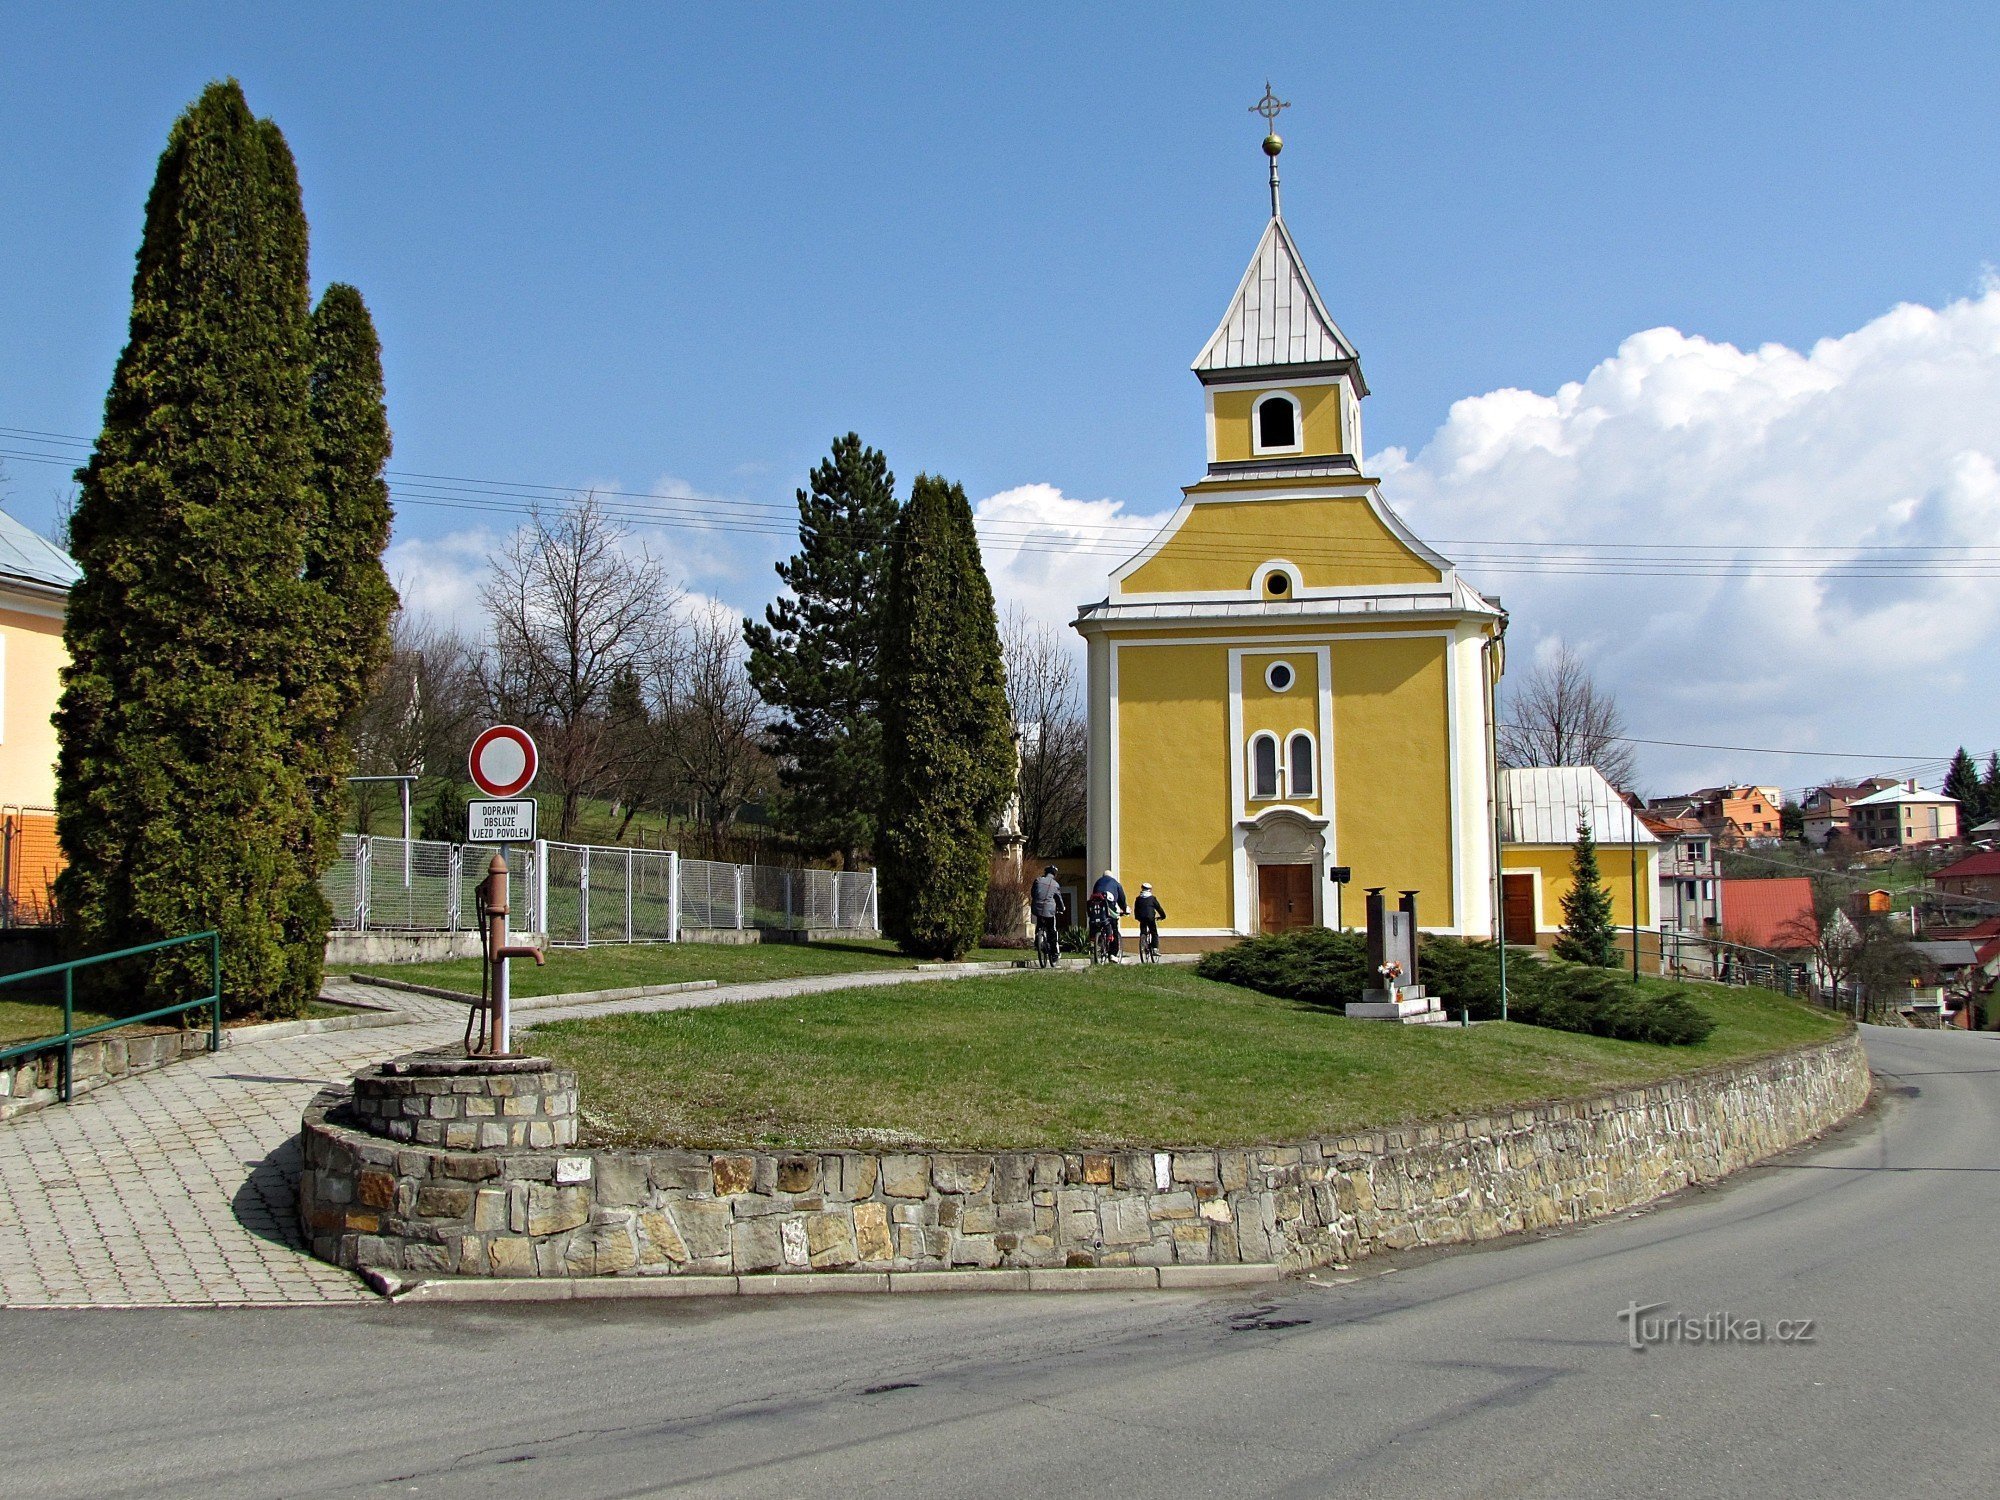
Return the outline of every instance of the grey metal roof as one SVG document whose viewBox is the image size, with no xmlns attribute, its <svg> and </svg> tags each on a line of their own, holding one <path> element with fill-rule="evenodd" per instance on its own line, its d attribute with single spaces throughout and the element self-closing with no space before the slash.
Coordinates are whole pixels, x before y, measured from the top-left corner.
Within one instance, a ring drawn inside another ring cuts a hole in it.
<svg viewBox="0 0 2000 1500">
<path fill-rule="evenodd" d="M 1659 842 L 1614 788 L 1594 766 L 1504 769 L 1499 773 L 1503 842 L 1535 844 L 1574 844 L 1580 821 L 1588 823 L 1595 841 L 1602 844 L 1654 844 Z"/>
<path fill-rule="evenodd" d="M 1210 462 L 1205 476 L 1210 479 L 1259 480 L 1314 478 L 1345 478 L 1359 475 L 1358 465 L 1349 454 L 1297 458 L 1237 460 Z"/>
<path fill-rule="evenodd" d="M 66 591 L 81 579 L 81 570 L 68 554 L 9 515 L 0 511 L 0 580 L 24 581 Z"/>
<path fill-rule="evenodd" d="M 1977 963 L 1977 953 L 1974 943 L 1968 940 L 1926 940 L 1912 942 L 1909 946 L 1925 961 L 1935 968 L 1969 967 Z"/>
<path fill-rule="evenodd" d="M 1848 803 L 1850 808 L 1908 803 L 1930 804 L 1952 802 L 1956 800 L 1939 794 L 1910 789 L 1900 784 Z"/>
<path fill-rule="evenodd" d="M 1200 373 L 1359 360 L 1357 351 L 1332 320 L 1281 217 L 1272 216 L 1224 316 L 1191 368 Z"/>
</svg>

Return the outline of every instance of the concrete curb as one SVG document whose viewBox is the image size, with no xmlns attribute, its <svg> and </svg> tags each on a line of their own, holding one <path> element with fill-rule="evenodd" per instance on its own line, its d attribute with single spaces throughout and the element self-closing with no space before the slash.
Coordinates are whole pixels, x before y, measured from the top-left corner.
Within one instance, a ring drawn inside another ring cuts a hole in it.
<svg viewBox="0 0 2000 1500">
<path fill-rule="evenodd" d="M 274 1022 L 224 1029 L 225 1042 L 232 1046 L 282 1040 L 307 1035 L 409 1024 L 411 1017 L 406 1013 L 390 1009 L 365 1011 L 345 1016 L 314 1018 Z M 322 1001 L 331 1004 L 341 1002 Z"/>
<path fill-rule="evenodd" d="M 408 1280 L 389 1272 L 365 1268 L 360 1274 L 371 1287 L 397 1303 L 478 1303 L 864 1294 L 1125 1292 L 1215 1290 L 1265 1285 L 1284 1279 L 1288 1272 L 1276 1263 L 1251 1264 L 942 1271 L 836 1272 L 753 1275 L 683 1275 L 570 1278 L 445 1278 Z"/>
<path fill-rule="evenodd" d="M 712 990 L 720 987 L 720 981 L 706 979 L 655 985 L 532 996 L 514 996 L 509 1004 L 515 1014 L 538 1009 L 588 1005 Z M 466 992 L 357 973 L 347 977 L 353 983 L 450 1000 L 476 1008 L 481 997 Z"/>
</svg>

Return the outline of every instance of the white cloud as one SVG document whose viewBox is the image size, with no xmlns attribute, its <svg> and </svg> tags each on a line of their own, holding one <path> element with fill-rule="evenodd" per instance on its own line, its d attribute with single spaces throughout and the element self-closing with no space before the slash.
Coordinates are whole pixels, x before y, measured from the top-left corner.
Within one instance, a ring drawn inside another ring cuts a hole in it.
<svg viewBox="0 0 2000 1500">
<path fill-rule="evenodd" d="M 1065 627 L 1080 606 L 1106 597 L 1110 572 L 1138 550 L 1172 515 L 1171 509 L 1157 514 L 1131 513 L 1120 500 L 1074 500 L 1049 483 L 1034 483 L 1011 488 L 976 502 L 974 509 L 981 536 L 982 555 L 1001 611 L 1018 604 L 1030 617 Z"/>
<path fill-rule="evenodd" d="M 1805 353 L 1773 344 L 1749 352 L 1661 327 L 1634 335 L 1584 378 L 1548 395 L 1505 389 L 1460 401 L 1415 456 L 1392 448 L 1374 458 L 1386 498 L 1512 613 L 1516 661 L 1560 635 L 1614 688 L 1635 735 L 1744 745 L 1850 750 L 1913 758 L 2000 744 L 2000 700 L 1990 690 L 2000 660 L 2000 286 L 1938 309 L 1901 306 Z M 1737 775 L 1798 785 L 1864 766 L 1797 757 L 1783 760 L 1641 748 L 1644 779 L 1654 789 Z M 1501 560 L 1515 550 L 1591 558 L 1594 572 L 1560 575 Z M 1830 547 L 1944 547 L 1944 553 L 1872 553 L 1866 566 L 1840 568 Z M 1704 559 L 1681 576 L 1604 576 L 1610 570 L 1659 572 L 1668 559 Z"/>
<path fill-rule="evenodd" d="M 481 613 L 480 592 L 489 573 L 492 556 L 502 542 L 502 535 L 484 527 L 429 537 L 396 537 L 384 553 L 385 567 L 408 613 L 440 625 L 450 625 L 467 632 L 474 630 Z"/>
</svg>

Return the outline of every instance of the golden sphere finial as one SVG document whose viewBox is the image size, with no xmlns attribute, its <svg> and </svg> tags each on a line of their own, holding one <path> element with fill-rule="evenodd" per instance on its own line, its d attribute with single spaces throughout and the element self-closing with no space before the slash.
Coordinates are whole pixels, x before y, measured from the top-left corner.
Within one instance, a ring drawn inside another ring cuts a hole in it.
<svg viewBox="0 0 2000 1500">
<path fill-rule="evenodd" d="M 1263 149 L 1266 155 L 1274 159 L 1280 154 L 1283 146 L 1282 138 L 1273 132 L 1263 140 Z"/>
</svg>

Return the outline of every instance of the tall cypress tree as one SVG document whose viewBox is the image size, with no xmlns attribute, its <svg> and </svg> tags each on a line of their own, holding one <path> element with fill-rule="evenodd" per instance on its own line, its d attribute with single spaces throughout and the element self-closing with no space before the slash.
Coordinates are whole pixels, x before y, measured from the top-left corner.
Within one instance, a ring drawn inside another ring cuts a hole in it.
<svg viewBox="0 0 2000 1500">
<path fill-rule="evenodd" d="M 297 630 L 289 694 L 314 816 L 303 826 L 299 857 L 308 879 L 299 886 L 286 932 L 298 987 L 315 994 L 331 915 L 317 878 L 337 858 L 354 752 L 344 730 L 389 654 L 388 624 L 397 599 L 381 561 L 393 518 L 384 470 L 391 450 L 378 337 L 364 301 L 355 287 L 334 283 L 323 294 L 309 324 L 311 368 L 308 403 L 312 448 L 310 504 L 303 514 L 305 613 Z"/>
<path fill-rule="evenodd" d="M 58 831 L 69 861 L 56 890 L 72 942 L 91 951 L 214 927 L 222 932 L 224 996 L 233 1012 L 297 1013 L 312 993 L 286 939 L 312 877 L 299 858 L 316 814 L 294 714 L 300 631 L 317 626 L 306 576 L 305 519 L 313 514 L 306 232 L 294 162 L 278 129 L 254 117 L 235 81 L 211 85 L 173 126 L 149 197 L 135 275 L 129 340 L 116 366 L 100 437 L 80 479 L 71 546 L 84 576 L 72 593 L 64 632 L 70 660 L 59 710 Z M 206 959 L 177 952 L 154 969 L 156 988 L 186 998 Z"/>
<path fill-rule="evenodd" d="M 1609 968 L 1618 965 L 1610 894 L 1601 880 L 1593 835 L 1587 822 L 1580 822 L 1572 856 L 1572 887 L 1560 900 L 1565 919 L 1560 935 L 1552 948 L 1555 957 L 1572 962 Z"/>
<path fill-rule="evenodd" d="M 1952 758 L 1943 785 L 1943 795 L 1955 799 L 1959 810 L 1959 825 L 1962 832 L 1982 821 L 1986 799 L 1977 764 L 1962 745 Z"/>
<path fill-rule="evenodd" d="M 954 959 L 975 945 L 981 934 L 993 852 L 994 825 L 1012 786 L 1014 759 L 1005 677 L 992 592 L 981 560 L 971 509 L 961 486 L 920 474 L 897 525 L 890 552 L 883 641 L 884 784 L 878 861 L 883 928 L 905 951 L 923 957 Z"/>
<path fill-rule="evenodd" d="M 788 592 L 765 610 L 765 623 L 745 622 L 749 677 L 762 698 L 779 716 L 769 735 L 784 794 L 775 812 L 779 826 L 812 853 L 839 854 L 848 869 L 874 844 L 881 787 L 880 648 L 889 541 L 897 516 L 893 477 L 882 454 L 850 433 L 836 440 L 829 458 L 811 471 L 808 490 L 796 491 L 801 549 L 776 569 Z"/>
</svg>

